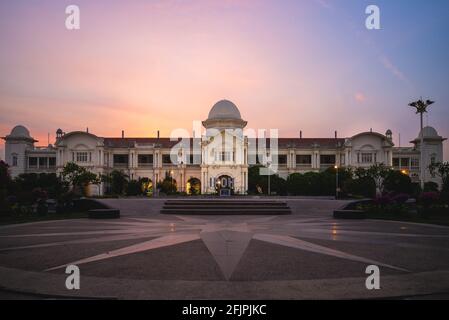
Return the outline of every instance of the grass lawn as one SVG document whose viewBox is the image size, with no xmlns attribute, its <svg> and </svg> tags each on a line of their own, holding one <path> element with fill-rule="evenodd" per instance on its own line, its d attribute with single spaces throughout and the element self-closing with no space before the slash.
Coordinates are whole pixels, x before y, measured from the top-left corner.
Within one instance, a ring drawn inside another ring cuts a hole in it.
<svg viewBox="0 0 449 320">
<path fill-rule="evenodd" d="M 34 222 L 54 220 L 74 219 L 83 218 L 88 218 L 87 212 L 74 212 L 72 213 L 50 213 L 45 215 L 29 214 L 4 214 L 0 215 L 0 225 L 4 225 L 25 223 Z"/>
</svg>

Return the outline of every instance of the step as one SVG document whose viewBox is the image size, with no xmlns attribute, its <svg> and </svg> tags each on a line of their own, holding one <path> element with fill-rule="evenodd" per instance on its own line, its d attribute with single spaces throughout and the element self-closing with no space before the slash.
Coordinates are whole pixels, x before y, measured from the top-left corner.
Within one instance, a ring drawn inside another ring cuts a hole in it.
<svg viewBox="0 0 449 320">
<path fill-rule="evenodd" d="M 195 209 L 178 209 L 174 210 L 168 209 L 162 209 L 160 213 L 165 214 L 190 215 L 286 215 L 291 214 L 291 210 L 287 208 L 285 209 L 268 209 L 246 210 L 221 210 L 199 209 Z"/>
<path fill-rule="evenodd" d="M 255 204 L 247 205 L 242 206 L 237 204 L 233 205 L 225 205 L 219 204 L 215 205 L 201 204 L 192 205 L 176 204 L 166 204 L 165 203 L 164 208 L 287 208 L 287 205 L 285 204 L 269 205 L 271 206 Z"/>
<path fill-rule="evenodd" d="M 275 203 L 264 203 L 250 202 L 246 203 L 236 202 L 219 202 L 215 203 L 209 202 L 196 202 L 192 203 L 188 202 L 167 202 L 164 204 L 169 205 L 215 205 L 213 206 L 221 205 L 225 206 L 226 205 L 243 205 L 241 206 L 250 205 L 261 205 L 259 206 L 268 205 L 279 205 L 286 204 L 281 202 Z"/>
<path fill-rule="evenodd" d="M 182 200 L 177 199 L 175 200 L 166 200 L 161 211 L 162 214 L 179 214 L 202 215 L 280 215 L 291 214 L 291 211 L 286 202 L 281 201 L 263 200 L 259 201 L 255 200 L 233 199 L 196 199 L 192 200 L 188 199 Z"/>
</svg>

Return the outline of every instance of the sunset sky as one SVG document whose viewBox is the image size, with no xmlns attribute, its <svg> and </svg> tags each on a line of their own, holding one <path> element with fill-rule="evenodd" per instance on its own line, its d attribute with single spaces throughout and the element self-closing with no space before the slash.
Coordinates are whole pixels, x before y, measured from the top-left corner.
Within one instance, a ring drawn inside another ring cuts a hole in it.
<svg viewBox="0 0 449 320">
<path fill-rule="evenodd" d="M 0 136 L 7 135 L 15 124 L 26 125 L 41 146 L 47 144 L 47 133 L 54 142 L 56 128 L 67 131 L 87 129 L 98 136 L 120 136 L 122 129 L 127 136 L 155 136 L 158 129 L 164 137 L 177 127 L 192 131 L 192 120 L 204 120 L 214 102 L 225 98 L 235 102 L 250 128 L 278 128 L 281 137 L 297 137 L 302 129 L 304 137 L 332 137 L 336 129 L 342 138 L 372 129 L 382 133 L 391 128 L 395 143 L 404 146 L 419 134 L 419 118 L 407 104 L 421 97 L 436 100 L 424 122 L 435 127 L 441 135 L 449 138 L 449 1 L 365 0 L 183 0 L 69 0 L 16 0 L 0 1 Z M 65 7 L 71 4 L 79 5 L 81 12 L 81 30 L 70 31 L 65 28 Z M 374 3 L 381 8 L 381 30 L 366 30 L 365 25 L 365 7 Z M 449 160 L 449 147 L 445 142 L 445 160 Z M 2 140 L 0 155 L 3 159 L 4 145 Z"/>
</svg>

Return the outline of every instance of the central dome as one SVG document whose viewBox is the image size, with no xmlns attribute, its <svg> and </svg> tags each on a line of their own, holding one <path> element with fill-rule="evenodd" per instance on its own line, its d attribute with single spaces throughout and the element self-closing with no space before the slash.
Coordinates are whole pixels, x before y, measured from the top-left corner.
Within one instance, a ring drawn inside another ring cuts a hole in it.
<svg viewBox="0 0 449 320">
<path fill-rule="evenodd" d="M 235 104 L 228 100 L 221 100 L 214 105 L 210 111 L 208 116 L 208 120 L 225 119 L 234 119 L 241 120 L 241 116 L 240 112 Z"/>
</svg>

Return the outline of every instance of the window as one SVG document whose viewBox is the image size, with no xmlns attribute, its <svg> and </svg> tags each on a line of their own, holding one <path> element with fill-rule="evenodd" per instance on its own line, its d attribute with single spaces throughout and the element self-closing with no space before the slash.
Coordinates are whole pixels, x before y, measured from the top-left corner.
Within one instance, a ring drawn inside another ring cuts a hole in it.
<svg viewBox="0 0 449 320">
<path fill-rule="evenodd" d="M 114 165 L 119 165 L 117 166 L 124 165 L 128 165 L 128 162 L 129 156 L 127 155 L 114 154 L 113 157 L 113 161 Z"/>
<path fill-rule="evenodd" d="M 416 168 L 420 167 L 419 166 L 419 158 L 411 158 L 411 167 Z"/>
<path fill-rule="evenodd" d="M 47 158 L 41 157 L 39 159 L 39 167 L 43 168 L 47 166 Z"/>
<path fill-rule="evenodd" d="M 189 163 L 187 163 L 191 165 L 196 164 L 201 164 L 201 154 L 190 154 L 189 157 Z"/>
<path fill-rule="evenodd" d="M 162 156 L 162 160 L 163 164 L 172 164 L 171 158 L 170 154 L 165 154 L 163 155 Z"/>
<path fill-rule="evenodd" d="M 144 154 L 139 154 L 138 157 L 138 164 L 141 165 L 149 165 L 153 164 L 153 156 L 152 154 L 142 155 Z"/>
<path fill-rule="evenodd" d="M 373 161 L 373 154 L 371 153 L 362 153 L 361 155 L 361 159 L 362 163 L 372 163 Z"/>
<path fill-rule="evenodd" d="M 283 165 L 287 164 L 287 155 L 278 155 L 278 164 Z"/>
<path fill-rule="evenodd" d="M 299 165 L 311 165 L 312 161 L 312 156 L 310 155 L 296 155 L 296 164 Z"/>
<path fill-rule="evenodd" d="M 38 159 L 37 157 L 31 157 L 28 159 L 28 163 L 30 168 L 37 167 Z"/>
<path fill-rule="evenodd" d="M 48 160 L 49 167 L 55 167 L 56 165 L 56 157 L 49 157 Z"/>
<path fill-rule="evenodd" d="M 216 161 L 231 161 L 231 152 L 227 152 L 225 151 L 223 152 L 217 152 L 216 155 Z"/>
<path fill-rule="evenodd" d="M 87 162 L 88 160 L 88 153 L 86 152 L 77 152 L 76 155 L 76 161 L 79 162 Z"/>
<path fill-rule="evenodd" d="M 401 158 L 400 163 L 401 163 L 401 167 L 409 167 L 410 158 Z"/>
<path fill-rule="evenodd" d="M 325 165 L 334 165 L 336 162 L 336 156 L 334 155 L 320 155 L 320 164 Z"/>
<path fill-rule="evenodd" d="M 393 166 L 395 167 L 399 167 L 400 160 L 398 159 L 400 158 L 393 158 Z"/>
<path fill-rule="evenodd" d="M 13 155 L 12 158 L 12 166 L 15 167 L 18 165 L 18 159 L 17 155 Z"/>
</svg>

